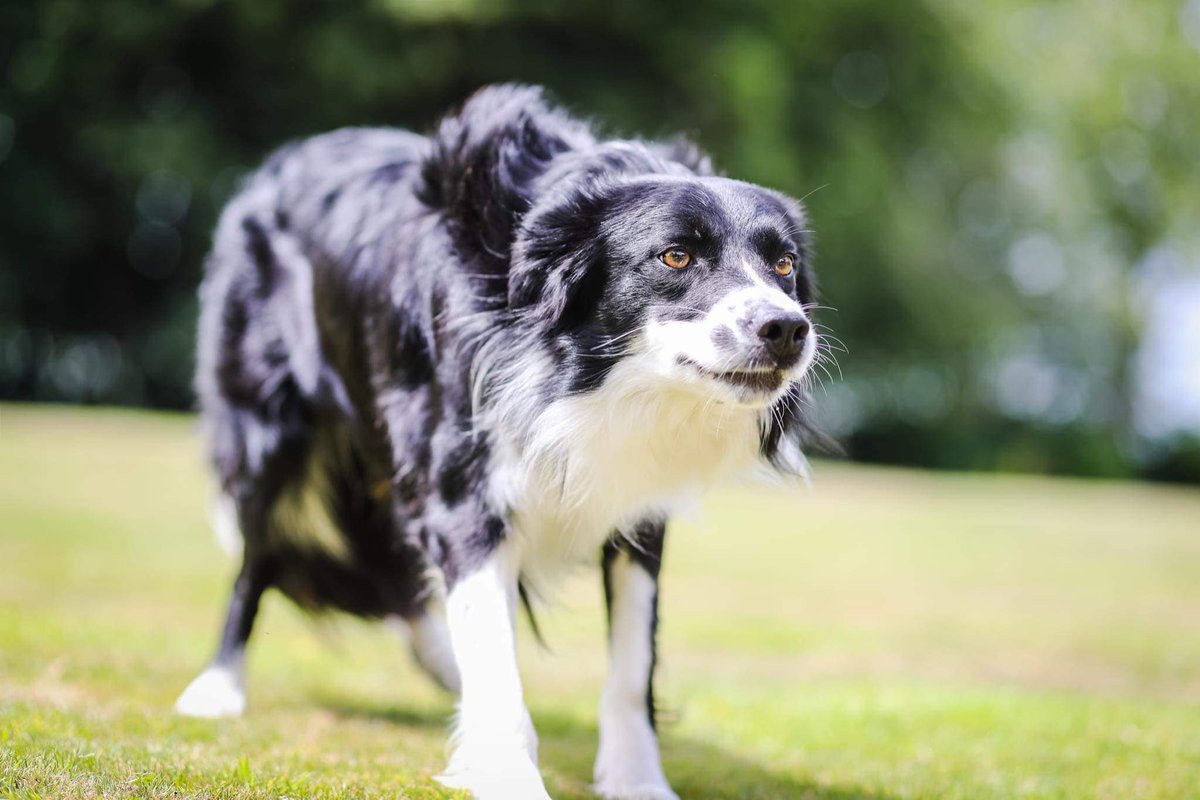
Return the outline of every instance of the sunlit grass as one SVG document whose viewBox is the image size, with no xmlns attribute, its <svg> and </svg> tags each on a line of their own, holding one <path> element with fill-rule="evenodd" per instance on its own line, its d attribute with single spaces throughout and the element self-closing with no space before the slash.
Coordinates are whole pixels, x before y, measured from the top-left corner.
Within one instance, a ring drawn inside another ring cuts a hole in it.
<svg viewBox="0 0 1200 800">
<path fill-rule="evenodd" d="M 1029 478 L 942 475 L 819 464 L 813 491 L 738 490 L 712 497 L 702 518 L 675 525 L 666 556 L 660 693 L 665 702 L 664 755 L 668 772 L 683 798 L 1196 798 L 1200 787 L 1200 494 L 1190 490 Z M 242 720 L 213 723 L 178 719 L 169 705 L 209 655 L 232 567 L 207 531 L 206 480 L 191 417 L 3 406 L 0 410 L 0 796 L 89 797 L 444 797 L 436 784 L 452 702 L 416 673 L 390 630 L 340 619 L 312 623 L 275 596 L 266 602 L 249 661 L 250 711 Z M 596 575 L 584 569 L 541 616 L 550 652 L 523 641 L 527 695 L 542 737 L 542 766 L 556 798 L 585 798 L 595 743 L 594 705 L 604 668 L 602 611 Z"/>
</svg>

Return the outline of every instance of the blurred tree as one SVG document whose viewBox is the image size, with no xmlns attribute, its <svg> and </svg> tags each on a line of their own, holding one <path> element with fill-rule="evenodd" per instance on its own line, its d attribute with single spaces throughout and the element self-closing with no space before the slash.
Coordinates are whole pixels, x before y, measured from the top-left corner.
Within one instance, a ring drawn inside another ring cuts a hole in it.
<svg viewBox="0 0 1200 800">
<path fill-rule="evenodd" d="M 511 80 L 546 84 L 561 101 L 615 133 L 660 136 L 683 130 L 699 142 L 728 174 L 808 197 L 827 309 L 820 319 L 851 351 L 818 403 L 823 420 L 862 458 L 937 466 L 1119 474 L 1137 467 L 1130 367 L 1141 323 L 1132 288 L 1147 253 L 1167 245 L 1197 263 L 1197 166 L 1200 162 L 1200 1 L 1139 3 L 849 0 L 835 4 L 718 0 L 565 3 L 471 0 L 308 0 L 41 0 L 0 7 L 0 397 L 188 407 L 196 284 L 214 218 L 243 172 L 284 140 L 347 124 L 389 124 L 424 129 L 482 83 Z"/>
</svg>

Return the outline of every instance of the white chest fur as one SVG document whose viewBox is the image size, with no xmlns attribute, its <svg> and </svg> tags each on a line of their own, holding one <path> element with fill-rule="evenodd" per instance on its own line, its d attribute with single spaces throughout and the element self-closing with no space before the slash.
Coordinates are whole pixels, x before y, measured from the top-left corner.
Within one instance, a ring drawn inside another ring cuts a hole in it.
<svg viewBox="0 0 1200 800">
<path fill-rule="evenodd" d="M 691 501 L 699 489 L 715 480 L 750 470 L 758 461 L 760 411 L 715 403 L 684 387 L 664 386 L 661 381 L 647 382 L 635 362 L 619 364 L 600 390 L 555 401 L 524 429 L 522 436 L 502 437 L 492 459 L 492 499 L 499 508 L 508 509 L 519 544 L 522 573 L 536 581 L 578 561 L 594 559 L 597 549 L 612 531 L 625 529 L 650 516 L 660 516 Z"/>
</svg>

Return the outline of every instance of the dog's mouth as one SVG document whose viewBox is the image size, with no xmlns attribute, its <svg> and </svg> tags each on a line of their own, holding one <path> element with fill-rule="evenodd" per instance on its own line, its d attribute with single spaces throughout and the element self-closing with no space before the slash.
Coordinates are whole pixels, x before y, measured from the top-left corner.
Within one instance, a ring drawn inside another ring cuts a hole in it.
<svg viewBox="0 0 1200 800">
<path fill-rule="evenodd" d="M 682 362 L 694 369 L 703 376 L 726 384 L 730 386 L 757 394 L 771 394 L 777 392 L 783 385 L 786 379 L 786 371 L 779 369 L 753 369 L 718 371 L 712 370 L 690 359 L 684 358 Z"/>
</svg>

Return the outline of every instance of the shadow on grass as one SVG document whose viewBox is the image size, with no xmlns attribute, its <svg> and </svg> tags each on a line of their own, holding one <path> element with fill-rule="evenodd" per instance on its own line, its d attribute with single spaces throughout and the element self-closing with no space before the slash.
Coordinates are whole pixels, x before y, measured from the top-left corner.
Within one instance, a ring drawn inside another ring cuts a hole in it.
<svg viewBox="0 0 1200 800">
<path fill-rule="evenodd" d="M 427 731 L 432 729 L 449 730 L 450 718 L 449 714 L 434 710 L 412 709 L 399 706 L 383 706 L 370 704 L 365 701 L 353 700 L 329 694 L 317 693 L 312 700 L 322 708 L 342 718 L 375 721 L 383 721 L 400 727 Z"/>
<path fill-rule="evenodd" d="M 665 770 L 678 794 L 685 800 L 892 800 L 891 796 L 876 793 L 852 786 L 828 786 L 801 779 L 703 741 L 673 735 L 669 726 L 663 731 L 663 753 Z M 538 713 L 533 716 L 539 735 L 540 762 L 555 800 L 595 800 L 588 787 L 598 737 L 595 725 L 582 723 L 572 716 Z M 449 728 L 447 715 L 438 713 L 407 710 L 399 706 L 382 707 L 325 696 L 320 702 L 326 710 L 343 717 L 386 721 L 399 727 L 412 729 Z"/>
</svg>

